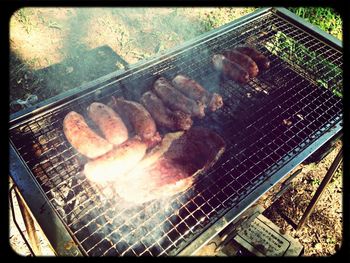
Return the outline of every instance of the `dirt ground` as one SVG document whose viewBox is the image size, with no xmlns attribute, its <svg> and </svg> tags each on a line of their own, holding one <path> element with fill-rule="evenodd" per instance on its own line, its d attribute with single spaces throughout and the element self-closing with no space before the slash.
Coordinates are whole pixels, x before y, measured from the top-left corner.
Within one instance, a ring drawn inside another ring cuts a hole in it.
<svg viewBox="0 0 350 263">
<path fill-rule="evenodd" d="M 11 17 L 10 26 L 10 113 L 15 112 L 29 105 L 52 97 L 94 79 L 178 45 L 211 29 L 251 12 L 253 8 L 160 8 L 154 9 L 134 8 L 130 9 L 92 8 L 27 8 L 20 10 Z M 302 171 L 292 182 L 291 187 L 283 196 L 272 204 L 268 197 L 277 190 L 277 186 L 265 195 L 260 202 L 266 208 L 265 215 L 283 230 L 299 240 L 304 247 L 304 256 L 326 256 L 334 254 L 341 247 L 342 238 L 342 168 L 339 169 L 319 201 L 314 212 L 303 229 L 296 233 L 291 224 L 286 221 L 286 217 L 297 223 L 341 146 L 339 141 L 336 148 L 320 162 L 307 165 L 301 165 Z M 28 256 L 29 251 L 14 225 L 10 214 L 10 244 L 17 253 Z M 40 236 L 40 241 L 43 246 L 42 253 L 48 256 L 51 252 L 44 238 Z M 26 234 L 22 223 L 21 228 Z"/>
<path fill-rule="evenodd" d="M 259 201 L 266 209 L 263 214 L 283 230 L 282 231 L 290 235 L 300 241 L 304 248 L 304 256 L 328 256 L 333 255 L 340 249 L 342 242 L 343 220 L 342 198 L 343 186 L 342 181 L 343 169 L 342 164 L 339 168 L 316 204 L 315 208 L 309 219 L 302 228 L 296 231 L 293 225 L 298 223 L 324 177 L 339 151 L 342 146 L 342 141 L 337 141 L 333 150 L 324 158 L 320 162 L 300 165 L 293 171 L 301 169 L 301 171 L 291 182 L 291 187 L 278 199 L 273 203 L 269 202 L 269 198 L 279 186 L 276 186 Z"/>
</svg>

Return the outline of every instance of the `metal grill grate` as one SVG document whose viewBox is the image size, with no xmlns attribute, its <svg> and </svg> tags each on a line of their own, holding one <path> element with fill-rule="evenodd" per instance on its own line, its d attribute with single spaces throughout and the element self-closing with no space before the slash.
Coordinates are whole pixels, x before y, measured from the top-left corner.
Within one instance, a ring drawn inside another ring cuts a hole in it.
<svg viewBox="0 0 350 263">
<path fill-rule="evenodd" d="M 231 208 L 238 205 L 244 198 L 311 143 L 334 126 L 342 117 L 342 53 L 331 47 L 274 13 L 267 13 L 257 18 L 202 41 L 147 68 L 135 69 L 126 77 L 112 81 L 102 89 L 98 97 L 90 93 L 27 120 L 10 128 L 10 138 L 62 220 L 74 235 L 88 255 L 169 255 L 178 253 L 196 237 Z M 225 105 L 222 109 L 195 123 L 196 126 L 209 126 L 223 137 L 227 144 L 226 151 L 213 168 L 205 174 L 199 176 L 191 189 L 166 200 L 156 200 L 133 208 L 119 199 L 110 200 L 102 193 L 108 189 L 99 189 L 90 184 L 80 172 L 87 160 L 76 152 L 66 140 L 62 130 L 63 117 L 72 109 L 85 115 L 87 105 L 96 100 L 106 102 L 111 95 L 122 96 L 136 101 L 144 91 L 148 89 L 159 75 L 171 78 L 178 73 L 185 73 L 209 89 L 223 95 Z M 212 54 L 245 42 L 253 43 L 271 60 L 271 67 L 245 85 L 240 86 L 231 81 L 222 81 L 210 65 Z"/>
</svg>

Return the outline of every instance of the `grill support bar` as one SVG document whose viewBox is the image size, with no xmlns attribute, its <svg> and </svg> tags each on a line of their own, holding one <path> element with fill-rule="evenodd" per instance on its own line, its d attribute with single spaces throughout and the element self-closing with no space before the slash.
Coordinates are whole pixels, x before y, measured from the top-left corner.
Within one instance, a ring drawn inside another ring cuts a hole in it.
<svg viewBox="0 0 350 263">
<path fill-rule="evenodd" d="M 304 213 L 297 226 L 296 230 L 300 230 L 313 212 L 316 204 L 319 199 L 329 183 L 335 173 L 338 169 L 343 159 L 343 152 L 342 148 L 341 148 L 338 153 L 333 162 L 331 166 L 328 170 L 325 176 L 320 185 L 316 191 Z"/>
<path fill-rule="evenodd" d="M 31 255 L 35 256 L 39 250 L 38 246 L 37 245 L 37 238 L 36 233 L 34 236 L 33 233 L 33 229 L 32 227 L 34 226 L 33 221 L 30 217 L 30 219 L 24 218 L 24 220 L 28 234 L 32 244 L 34 244 L 34 250 L 37 252 L 34 252 L 32 247 L 30 243 L 28 241 L 25 236 L 22 232 L 16 219 L 15 210 L 14 212 L 15 209 L 13 204 L 12 193 L 14 190 L 22 213 L 22 216 L 26 217 L 29 214 L 22 211 L 23 205 L 19 199 L 17 194 L 15 190 L 15 186 L 14 185 L 10 187 L 9 193 L 10 209 L 12 213 L 12 215 L 13 221 L 17 229 L 26 245 L 29 250 Z M 24 210 L 26 210 L 25 207 Z M 27 223 L 27 219 L 28 219 L 28 221 Z"/>
<path fill-rule="evenodd" d="M 40 255 L 41 253 L 40 244 L 36 231 L 34 224 L 34 221 L 26 205 L 25 204 L 23 199 L 16 188 L 14 188 L 14 190 L 19 206 L 24 222 L 33 251 L 35 255 Z"/>
</svg>

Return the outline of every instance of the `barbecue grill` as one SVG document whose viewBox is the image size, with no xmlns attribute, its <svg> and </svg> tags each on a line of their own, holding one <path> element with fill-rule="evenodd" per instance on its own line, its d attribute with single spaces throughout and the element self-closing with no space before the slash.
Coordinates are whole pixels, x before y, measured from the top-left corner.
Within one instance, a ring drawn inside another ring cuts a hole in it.
<svg viewBox="0 0 350 263">
<path fill-rule="evenodd" d="M 342 130 L 342 69 L 343 63 L 341 42 L 304 21 L 283 8 L 264 8 L 250 14 L 154 57 L 103 77 L 68 92 L 47 100 L 10 116 L 9 140 L 10 174 L 20 193 L 58 255 L 85 255 L 94 256 L 117 255 L 191 255 L 229 224 L 236 221 L 269 189 L 287 176 L 289 172 Z M 226 143 L 225 152 L 211 169 L 197 176 L 192 187 L 186 191 L 163 200 L 154 200 L 138 206 L 127 205 L 123 200 L 108 198 L 105 193 L 109 188 L 98 188 L 91 184 L 81 172 L 87 160 L 73 149 L 64 136 L 62 122 L 66 114 L 72 110 L 85 114 L 86 107 L 94 101 L 107 102 L 112 95 L 138 101 L 142 93 L 149 89 L 158 76 L 164 76 L 170 79 L 180 73 L 184 73 L 211 90 L 223 95 L 224 106 L 216 112 L 208 115 L 202 120 L 195 120 L 194 125 L 209 128 L 221 135 Z M 244 43 L 252 44 L 271 60 L 271 67 L 243 85 L 221 78 L 211 65 L 211 55 Z"/>
</svg>

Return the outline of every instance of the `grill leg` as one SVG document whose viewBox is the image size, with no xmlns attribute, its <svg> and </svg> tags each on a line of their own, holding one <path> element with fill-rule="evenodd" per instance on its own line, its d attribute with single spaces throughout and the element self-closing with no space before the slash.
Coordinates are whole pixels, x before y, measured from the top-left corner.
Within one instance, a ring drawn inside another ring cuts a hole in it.
<svg viewBox="0 0 350 263">
<path fill-rule="evenodd" d="M 27 231 L 31 246 L 35 255 L 41 255 L 40 243 L 38 238 L 34 224 L 34 222 L 24 202 L 19 194 L 15 190 L 16 197 L 24 222 Z"/>
<path fill-rule="evenodd" d="M 298 230 L 302 228 L 308 219 L 310 215 L 313 211 L 317 202 L 324 191 L 326 187 L 339 167 L 342 161 L 343 157 L 343 153 L 342 148 L 341 148 L 338 153 L 329 169 L 326 174 L 320 185 L 316 191 L 310 202 L 298 224 L 296 230 Z"/>
</svg>

